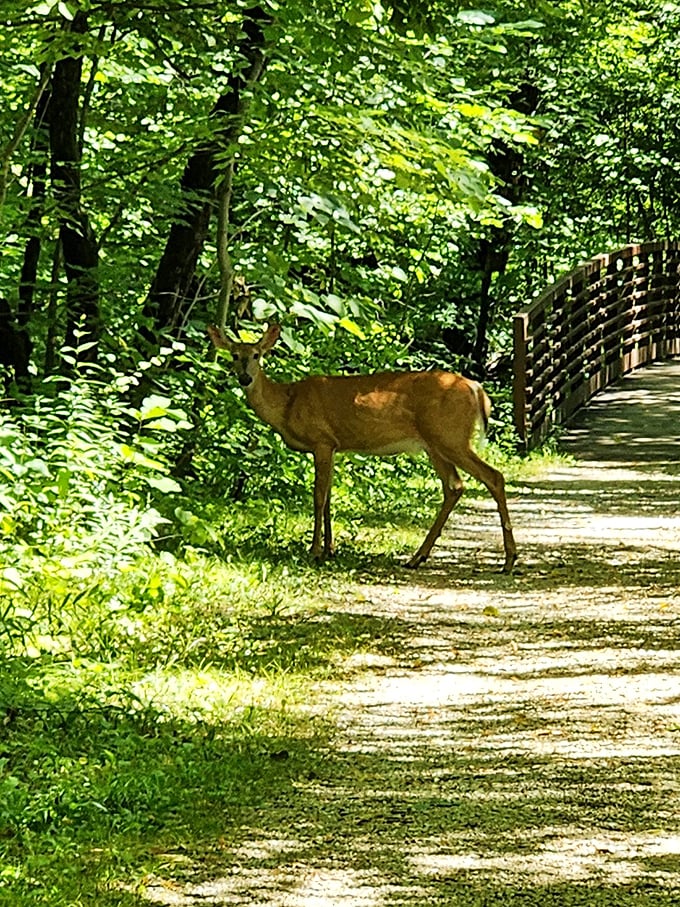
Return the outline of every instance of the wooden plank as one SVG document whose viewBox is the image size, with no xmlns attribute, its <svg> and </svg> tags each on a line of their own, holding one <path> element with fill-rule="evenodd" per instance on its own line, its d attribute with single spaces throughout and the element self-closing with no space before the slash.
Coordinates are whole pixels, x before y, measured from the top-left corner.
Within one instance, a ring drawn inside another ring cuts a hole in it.
<svg viewBox="0 0 680 907">
<path fill-rule="evenodd" d="M 668 240 L 626 246 L 616 252 L 596 256 L 560 278 L 516 314 L 514 324 L 515 360 L 513 386 L 514 425 L 528 448 L 547 435 L 553 426 L 567 419 L 596 392 L 631 369 L 658 359 L 680 354 L 680 244 Z"/>
</svg>

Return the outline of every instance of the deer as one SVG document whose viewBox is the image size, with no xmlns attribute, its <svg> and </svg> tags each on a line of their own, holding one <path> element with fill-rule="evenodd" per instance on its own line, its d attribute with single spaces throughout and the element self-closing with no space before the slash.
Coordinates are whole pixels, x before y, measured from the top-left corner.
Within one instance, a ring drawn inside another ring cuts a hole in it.
<svg viewBox="0 0 680 907">
<path fill-rule="evenodd" d="M 459 468 L 484 484 L 495 501 L 500 515 L 505 557 L 503 572 L 510 573 L 516 561 L 517 551 L 507 504 L 504 475 L 482 459 L 472 448 L 478 425 L 486 431 L 491 409 L 489 397 L 478 382 L 444 370 L 391 372 L 344 376 L 312 375 L 287 384 L 269 379 L 262 367 L 262 359 L 277 343 L 282 327 L 273 322 L 256 343 L 233 341 L 219 328 L 211 324 L 207 330 L 214 347 L 231 355 L 233 370 L 250 406 L 258 417 L 276 431 L 290 449 L 312 454 L 314 463 L 314 525 L 310 556 L 320 562 L 334 553 L 330 503 L 335 453 L 351 452 L 384 456 L 425 451 L 441 482 L 444 499 L 428 534 L 406 566 L 415 569 L 426 561 L 451 512 L 464 491 Z"/>
</svg>

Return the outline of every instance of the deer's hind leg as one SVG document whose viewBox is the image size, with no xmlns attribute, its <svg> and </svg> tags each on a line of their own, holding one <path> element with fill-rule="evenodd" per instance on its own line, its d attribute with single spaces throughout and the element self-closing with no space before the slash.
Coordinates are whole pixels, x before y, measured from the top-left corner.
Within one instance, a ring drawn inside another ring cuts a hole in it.
<svg viewBox="0 0 680 907">
<path fill-rule="evenodd" d="M 456 464 L 485 485 L 496 502 L 501 522 L 505 555 L 503 573 L 510 573 L 517 559 L 517 552 L 505 492 L 505 480 L 503 474 L 480 458 L 471 448 L 456 455 Z"/>
<path fill-rule="evenodd" d="M 428 451 L 430 459 L 441 480 L 444 497 L 443 502 L 434 522 L 421 546 L 409 561 L 406 566 L 413 569 L 417 567 L 427 559 L 435 542 L 437 541 L 452 510 L 462 495 L 463 489 L 463 483 L 455 466 L 443 458 Z"/>
</svg>

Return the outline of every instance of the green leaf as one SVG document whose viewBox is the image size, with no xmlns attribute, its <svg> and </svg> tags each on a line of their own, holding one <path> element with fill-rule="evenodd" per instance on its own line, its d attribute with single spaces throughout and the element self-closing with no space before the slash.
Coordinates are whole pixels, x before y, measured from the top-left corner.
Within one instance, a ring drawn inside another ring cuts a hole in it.
<svg viewBox="0 0 680 907">
<path fill-rule="evenodd" d="M 162 462 L 153 459 L 136 450 L 127 444 L 121 444 L 119 448 L 119 452 L 126 463 L 144 467 L 156 470 L 162 470 L 166 468 Z"/>
<path fill-rule="evenodd" d="M 345 14 L 346 21 L 351 25 L 358 25 L 370 19 L 373 14 L 373 3 L 369 0 L 360 0 L 352 4 Z"/>
<path fill-rule="evenodd" d="M 178 493 L 182 491 L 180 484 L 175 480 L 167 476 L 156 477 L 154 476 L 144 476 L 143 480 L 149 485 L 164 493 Z"/>
<path fill-rule="evenodd" d="M 170 397 L 153 394 L 146 397 L 142 402 L 140 410 L 137 411 L 137 418 L 141 421 L 146 421 L 152 419 L 156 419 L 167 414 L 172 404 Z"/>
<path fill-rule="evenodd" d="M 462 10 L 457 13 L 457 19 L 465 24 L 470 25 L 482 26 L 487 25 L 492 25 L 495 21 L 494 17 L 490 14 L 481 10 Z"/>
<path fill-rule="evenodd" d="M 5 567 L 0 573 L 0 589 L 4 587 L 6 591 L 13 591 L 22 589 L 24 585 L 23 577 L 17 569 L 13 567 Z"/>
<path fill-rule="evenodd" d="M 186 419 L 168 418 L 166 415 L 159 418 L 155 418 L 151 421 L 145 422 L 145 428 L 173 433 L 191 428 L 191 424 Z M 179 415 L 174 411 L 170 412 L 173 417 Z"/>
<path fill-rule="evenodd" d="M 42 458 L 34 458 L 29 460 L 24 464 L 26 469 L 27 470 L 41 475 L 45 477 L 50 477 L 50 471 L 47 463 Z"/>
<path fill-rule="evenodd" d="M 55 5 L 57 5 L 57 0 L 52 0 L 52 2 L 45 0 L 45 2 L 41 2 L 32 7 L 28 12 L 42 16 L 49 16 Z"/>
<path fill-rule="evenodd" d="M 292 304 L 291 311 L 298 316 L 309 320 L 320 325 L 329 325 L 336 323 L 336 316 L 323 311 L 315 306 L 304 303 L 298 300 Z"/>
<path fill-rule="evenodd" d="M 489 115 L 489 108 L 477 103 L 463 103 L 456 105 L 456 108 L 463 116 L 475 118 L 485 117 Z"/>
<path fill-rule="evenodd" d="M 362 340 L 366 340 L 366 336 L 359 326 L 354 321 L 347 317 L 344 317 L 337 322 L 337 324 L 350 334 Z"/>
<path fill-rule="evenodd" d="M 539 229 L 543 227 L 543 219 L 542 212 L 534 206 L 525 205 L 523 206 L 514 206 L 510 209 L 513 215 L 520 218 L 530 226 L 536 229 Z"/>
<path fill-rule="evenodd" d="M 68 469 L 64 468 L 59 470 L 57 477 L 57 487 L 60 498 L 65 498 L 68 494 L 71 483 L 71 473 Z"/>
</svg>

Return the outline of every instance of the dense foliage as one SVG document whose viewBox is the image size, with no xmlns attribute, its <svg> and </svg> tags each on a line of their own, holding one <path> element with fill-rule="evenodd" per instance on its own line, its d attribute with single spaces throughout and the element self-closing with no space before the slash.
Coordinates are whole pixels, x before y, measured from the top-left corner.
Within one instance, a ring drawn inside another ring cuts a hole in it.
<svg viewBox="0 0 680 907">
<path fill-rule="evenodd" d="M 502 424 L 509 386 L 510 315 L 561 270 L 590 255 L 631 241 L 677 237 L 680 188 L 680 135 L 677 123 L 680 4 L 591 0 L 500 2 L 483 10 L 470 3 L 360 0 L 293 2 L 94 0 L 3 0 L 0 16 L 0 236 L 0 620 L 0 726 L 19 729 L 14 755 L 28 774 L 23 779 L 0 751 L 0 835 L 13 857 L 0 875 L 0 886 L 19 880 L 37 904 L 16 855 L 39 834 L 82 821 L 89 835 L 96 807 L 80 788 L 94 782 L 79 759 L 75 739 L 89 730 L 93 707 L 105 724 L 109 756 L 119 724 L 143 738 L 164 709 L 133 685 L 157 665 L 210 666 L 257 673 L 295 668 L 243 609 L 274 615 L 283 599 L 305 604 L 315 588 L 304 563 L 305 536 L 294 507 L 309 491 L 308 465 L 259 424 L 206 348 L 205 327 L 212 320 L 251 332 L 270 319 L 282 321 L 285 353 L 269 363 L 274 374 L 443 365 L 486 377 L 497 404 L 496 438 L 507 450 L 509 429 Z M 426 510 L 433 480 L 399 461 L 378 464 L 350 459 L 338 477 L 337 504 L 350 536 L 359 509 L 387 522 L 385 544 L 395 546 L 394 527 Z M 101 809 L 114 828 L 147 803 L 131 772 L 104 779 Z M 67 727 L 65 752 L 31 742 L 36 728 L 48 738 Z M 51 761 L 35 801 L 30 779 L 45 752 Z M 191 731 L 169 730 L 172 747 L 190 746 Z M 161 793 L 149 745 L 149 789 Z M 196 759 L 209 761 L 216 743 L 210 739 Z"/>
<path fill-rule="evenodd" d="M 324 4 L 165 4 L 44 1 L 4 4 L 0 64 L 6 100 L 0 122 L 0 188 L 3 255 L 0 271 L 0 337 L 8 397 L 51 395 L 57 386 L 42 383 L 71 369 L 61 349 L 77 350 L 75 365 L 94 361 L 111 372 L 114 387 L 127 383 L 129 406 L 140 407 L 148 395 L 160 395 L 186 414 L 180 437 L 168 432 L 160 457 L 180 477 L 214 477 L 228 494 L 269 484 L 250 438 L 254 428 L 239 401 L 205 362 L 205 323 L 282 319 L 290 353 L 289 371 L 443 364 L 499 380 L 499 391 L 508 390 L 509 315 L 558 272 L 584 256 L 631 241 L 674 236 L 678 190 L 676 101 L 678 5 L 505 3 L 483 10 L 464 4 L 377 3 L 361 0 Z M 285 454 L 275 447 L 267 462 L 285 474 Z M 21 421 L 36 405 L 30 400 L 12 411 Z M 124 442 L 130 426 L 119 422 L 116 429 Z"/>
</svg>

